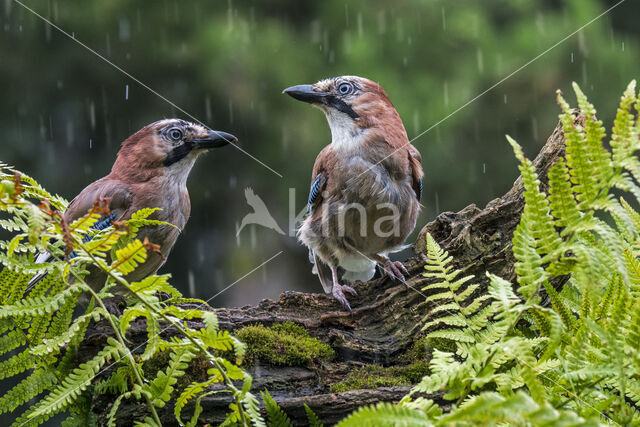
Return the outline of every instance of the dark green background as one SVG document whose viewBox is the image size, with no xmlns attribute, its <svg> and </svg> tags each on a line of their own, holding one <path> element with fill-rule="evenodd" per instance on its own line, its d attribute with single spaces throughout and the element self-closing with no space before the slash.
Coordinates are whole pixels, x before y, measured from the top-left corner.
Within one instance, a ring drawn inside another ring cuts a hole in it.
<svg viewBox="0 0 640 427">
<path fill-rule="evenodd" d="M 613 5 L 604 0 L 544 1 L 314 1 L 197 1 L 193 0 L 101 1 L 26 1 L 26 4 L 211 127 L 238 135 L 243 148 L 283 175 L 282 179 L 232 147 L 216 150 L 198 162 L 188 183 L 193 207 L 191 220 L 162 271 L 174 274 L 173 283 L 189 295 L 189 281 L 195 285 L 197 297 L 209 298 L 281 250 L 282 254 L 211 302 L 215 305 L 249 304 L 265 297 L 276 298 L 282 290 L 321 291 L 321 287 L 310 271 L 306 251 L 292 238 L 260 227 L 248 227 L 236 239 L 236 227 L 249 211 L 243 189 L 251 187 L 261 196 L 283 229 L 289 228 L 289 188 L 295 189 L 296 212 L 304 207 L 314 158 L 331 137 L 321 113 L 280 93 L 285 87 L 342 74 L 356 74 L 376 80 L 388 91 L 412 139 Z M 35 177 L 50 190 L 70 199 L 85 186 L 109 171 L 121 141 L 147 123 L 166 117 L 189 118 L 11 0 L 0 2 L 0 128 L 2 132 L 0 159 Z M 571 37 L 416 140 L 426 173 L 424 199 L 426 207 L 419 220 L 418 229 L 442 210 L 459 210 L 471 202 L 481 205 L 505 193 L 517 175 L 516 163 L 503 135 L 509 133 L 523 145 L 528 156 L 535 155 L 557 123 L 556 89 L 560 88 L 571 100 L 570 83 L 576 80 L 599 109 L 599 116 L 610 123 L 623 88 L 638 75 L 640 3 L 630 0 Z"/>
</svg>

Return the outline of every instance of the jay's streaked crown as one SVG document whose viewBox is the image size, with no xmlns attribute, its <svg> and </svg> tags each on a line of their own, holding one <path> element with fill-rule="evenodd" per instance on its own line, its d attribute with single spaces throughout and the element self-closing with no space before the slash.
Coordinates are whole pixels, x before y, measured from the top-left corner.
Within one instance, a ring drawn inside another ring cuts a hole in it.
<svg viewBox="0 0 640 427">
<path fill-rule="evenodd" d="M 201 125 L 178 119 L 165 119 L 150 124 L 144 127 L 124 141 L 112 169 L 112 173 L 129 181 L 144 181 L 153 175 L 180 172 L 175 169 L 185 169 L 184 179 L 199 154 L 214 148 L 221 147 L 229 143 L 237 141 L 236 137 L 226 132 L 210 130 Z"/>
</svg>

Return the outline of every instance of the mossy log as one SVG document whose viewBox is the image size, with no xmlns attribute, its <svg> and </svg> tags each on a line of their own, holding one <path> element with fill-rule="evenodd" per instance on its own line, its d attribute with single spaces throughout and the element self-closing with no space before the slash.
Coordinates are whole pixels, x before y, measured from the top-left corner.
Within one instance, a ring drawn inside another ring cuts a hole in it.
<svg viewBox="0 0 640 427">
<path fill-rule="evenodd" d="M 397 401 L 410 389 L 413 373 L 422 372 L 429 352 L 420 329 L 434 306 L 425 302 L 425 295 L 421 290 L 428 280 L 423 277 L 425 234 L 430 233 L 442 247 L 453 256 L 457 267 L 476 276 L 478 282 L 485 282 L 485 273 L 489 272 L 511 281 L 515 279 L 511 240 L 524 205 L 522 182 L 520 177 L 503 197 L 490 201 L 483 210 L 472 204 L 458 212 L 443 212 L 421 230 L 414 246 L 415 256 L 404 263 L 411 273 L 405 285 L 382 278 L 355 286 L 359 296 L 350 300 L 354 311 L 348 312 L 330 296 L 289 291 L 282 294 L 277 301 L 264 300 L 255 306 L 215 309 L 222 328 L 238 333 L 247 340 L 253 360 L 247 360 L 245 367 L 254 376 L 253 389 L 256 394 L 266 388 L 296 425 L 308 425 L 303 404 L 308 405 L 327 426 L 335 423 L 360 406 L 383 401 Z M 258 324 L 265 326 L 265 331 L 254 331 L 262 342 L 269 339 L 268 327 L 290 321 L 305 328 L 304 334 L 330 346 L 330 351 L 313 352 L 314 341 L 304 348 L 288 349 L 286 342 L 298 341 L 280 337 L 272 330 L 273 349 L 284 351 L 297 351 L 296 356 L 289 359 L 272 357 L 256 348 L 251 352 L 255 336 L 239 329 Z M 534 161 L 543 189 L 547 189 L 547 171 L 565 151 L 563 130 L 559 123 Z M 200 417 L 201 422 L 216 424 L 223 420 L 230 401 L 229 394 L 220 393 L 201 399 L 204 410 Z M 128 425 L 135 419 L 143 418 L 146 412 L 144 404 L 123 403 L 119 411 L 119 424 Z M 93 409 L 103 421 L 113 402 L 102 395 L 94 400 Z M 105 329 L 88 331 L 87 347 L 97 346 L 106 333 Z M 145 323 L 140 321 L 132 326 L 140 329 L 130 337 L 134 346 L 146 338 Z M 162 421 L 168 425 L 177 425 L 171 404 L 160 410 Z M 206 363 L 192 366 L 191 378 L 198 378 L 198 369 L 206 369 Z M 437 396 L 429 396 L 445 407 L 447 403 Z M 355 371 L 359 381 L 351 381 L 349 375 Z M 372 373 L 367 381 L 367 369 Z M 185 416 L 191 411 L 186 407 Z"/>
</svg>

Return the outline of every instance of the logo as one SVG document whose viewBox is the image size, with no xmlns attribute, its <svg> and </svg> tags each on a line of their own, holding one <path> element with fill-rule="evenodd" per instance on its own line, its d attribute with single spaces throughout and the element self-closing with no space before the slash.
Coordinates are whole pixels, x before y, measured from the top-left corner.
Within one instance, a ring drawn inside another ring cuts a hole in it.
<svg viewBox="0 0 640 427">
<path fill-rule="evenodd" d="M 248 187 L 245 190 L 245 197 L 248 205 L 253 208 L 253 212 L 245 215 L 236 234 L 238 236 L 245 226 L 255 224 L 274 230 L 280 234 L 285 236 L 285 232 L 280 227 L 270 213 L 262 199 L 254 192 L 252 188 Z"/>
</svg>

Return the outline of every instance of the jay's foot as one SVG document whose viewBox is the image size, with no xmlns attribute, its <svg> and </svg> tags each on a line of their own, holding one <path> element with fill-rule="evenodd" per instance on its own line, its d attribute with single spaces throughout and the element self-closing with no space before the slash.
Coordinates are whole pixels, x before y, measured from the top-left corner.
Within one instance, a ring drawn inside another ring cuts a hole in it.
<svg viewBox="0 0 640 427">
<path fill-rule="evenodd" d="M 352 287 L 345 285 L 334 284 L 332 291 L 333 297 L 343 305 L 350 311 L 352 311 L 349 303 L 347 299 L 344 294 L 346 292 L 354 296 L 357 296 L 357 293 Z"/>
<path fill-rule="evenodd" d="M 392 279 L 397 281 L 406 282 L 405 275 L 409 276 L 409 273 L 405 266 L 399 261 L 395 261 L 387 260 L 383 265 L 383 269 L 386 275 Z"/>
</svg>

